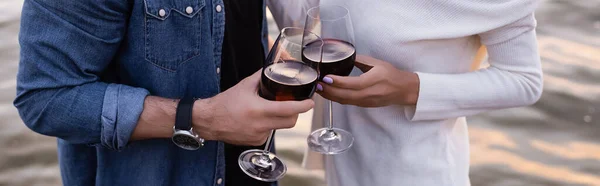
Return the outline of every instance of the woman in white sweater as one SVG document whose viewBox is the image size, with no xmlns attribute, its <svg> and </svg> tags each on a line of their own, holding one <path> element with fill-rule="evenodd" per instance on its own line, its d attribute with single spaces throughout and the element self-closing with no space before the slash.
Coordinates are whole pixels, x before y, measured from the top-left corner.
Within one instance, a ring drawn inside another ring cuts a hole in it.
<svg viewBox="0 0 600 186">
<path fill-rule="evenodd" d="M 327 180 L 330 186 L 368 186 L 372 185 L 399 186 L 469 186 L 469 142 L 465 117 L 487 111 L 533 104 L 539 99 L 542 91 L 542 71 L 536 40 L 534 11 L 537 5 L 536 0 L 467 0 L 457 1 L 435 0 L 322 0 L 320 4 L 333 4 L 348 7 L 353 23 L 356 41 L 357 61 L 373 67 L 365 73 L 356 67 L 350 77 L 330 76 L 320 84 L 322 91 L 318 92 L 323 97 L 345 105 L 334 104 L 334 126 L 351 132 L 355 138 L 354 146 L 344 154 L 327 156 L 324 162 Z M 477 51 L 483 44 L 487 47 L 489 66 L 475 71 L 470 68 Z M 314 109 L 313 130 L 328 122 L 326 101 Z M 311 154 L 305 163 L 310 167 L 318 164 L 320 158 Z"/>
</svg>

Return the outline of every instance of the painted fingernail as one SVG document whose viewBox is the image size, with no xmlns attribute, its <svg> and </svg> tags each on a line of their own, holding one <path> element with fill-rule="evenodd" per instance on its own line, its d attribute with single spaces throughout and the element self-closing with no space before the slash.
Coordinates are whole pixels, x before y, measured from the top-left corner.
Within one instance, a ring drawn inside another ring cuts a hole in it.
<svg viewBox="0 0 600 186">
<path fill-rule="evenodd" d="M 325 77 L 323 78 L 323 82 L 324 82 L 328 84 L 332 84 L 333 83 L 333 79 L 329 77 Z"/>
<path fill-rule="evenodd" d="M 317 88 L 318 91 L 323 91 L 323 88 L 321 84 L 317 84 L 316 88 Z"/>
</svg>

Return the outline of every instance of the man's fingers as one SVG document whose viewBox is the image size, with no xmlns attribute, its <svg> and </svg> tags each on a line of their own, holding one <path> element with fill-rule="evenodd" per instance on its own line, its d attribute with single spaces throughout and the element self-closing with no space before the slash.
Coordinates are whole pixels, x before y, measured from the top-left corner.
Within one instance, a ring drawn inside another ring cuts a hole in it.
<svg viewBox="0 0 600 186">
<path fill-rule="evenodd" d="M 280 129 L 286 129 L 293 128 L 297 122 L 298 114 L 296 114 L 296 115 L 284 117 L 276 117 L 272 118 L 270 123 L 267 125 L 264 126 L 267 127 L 263 129 L 266 131 L 269 131 L 275 129 L 275 130 Z"/>
<path fill-rule="evenodd" d="M 267 133 L 260 134 L 259 133 L 260 137 L 259 139 L 250 141 L 251 140 L 240 142 L 242 143 L 238 145 L 253 146 L 257 147 L 261 146 L 267 142 L 268 136 L 270 133 L 271 132 Z"/>
<path fill-rule="evenodd" d="M 297 114 L 306 112 L 313 108 L 315 102 L 311 99 L 305 99 L 307 100 L 299 101 L 267 101 L 268 103 L 263 105 L 265 106 L 264 107 L 266 114 L 273 116 L 279 116 L 283 117 L 292 116 Z"/>
</svg>

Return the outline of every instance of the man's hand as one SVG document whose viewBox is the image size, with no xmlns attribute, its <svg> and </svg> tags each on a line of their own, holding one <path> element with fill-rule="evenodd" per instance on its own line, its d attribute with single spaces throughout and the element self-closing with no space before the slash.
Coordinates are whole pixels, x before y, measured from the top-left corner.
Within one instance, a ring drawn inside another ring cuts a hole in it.
<svg viewBox="0 0 600 186">
<path fill-rule="evenodd" d="M 357 77 L 345 77 L 332 75 L 328 75 L 319 83 L 321 91 L 316 92 L 325 98 L 343 104 L 349 104 L 364 107 L 380 107 L 393 104 L 404 105 L 415 105 L 417 101 L 419 90 L 419 79 L 417 74 L 398 69 L 389 63 L 384 61 L 367 56 L 358 55 L 356 61 L 355 66 L 360 69 L 365 73 Z"/>
<path fill-rule="evenodd" d="M 207 140 L 217 140 L 226 142 L 232 144 L 258 146 L 264 144 L 272 129 L 291 128 L 295 125 L 298 115 L 309 110 L 314 106 L 314 102 L 310 99 L 302 101 L 270 101 L 258 96 L 257 90 L 262 70 L 259 71 L 243 80 L 235 86 L 223 92 L 212 98 L 200 100 L 196 101 L 194 105 L 193 123 L 195 132 L 201 137 Z"/>
</svg>

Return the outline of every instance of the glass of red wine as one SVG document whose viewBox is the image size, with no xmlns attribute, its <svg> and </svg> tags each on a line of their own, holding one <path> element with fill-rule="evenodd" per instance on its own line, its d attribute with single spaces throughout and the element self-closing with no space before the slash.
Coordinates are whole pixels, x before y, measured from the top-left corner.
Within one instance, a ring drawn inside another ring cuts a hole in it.
<svg viewBox="0 0 600 186">
<path fill-rule="evenodd" d="M 354 39 L 353 27 L 351 21 L 348 9 L 342 6 L 332 5 L 322 5 L 308 9 L 305 24 L 305 30 L 318 34 L 323 40 L 322 58 L 320 62 L 319 69 L 320 75 L 319 79 L 322 80 L 326 75 L 331 74 L 341 76 L 348 76 L 353 69 L 356 57 L 356 52 L 353 44 L 355 40 Z M 353 135 L 345 130 L 333 127 L 332 101 L 330 99 L 329 104 L 329 126 L 313 131 L 308 137 L 307 141 L 310 149 L 323 154 L 339 154 L 349 150 L 354 141 Z M 305 51 L 305 60 L 319 63 L 319 61 L 311 59 L 308 53 L 313 51 Z"/>
<path fill-rule="evenodd" d="M 311 54 L 310 57 L 320 61 L 323 42 L 320 37 L 313 33 L 306 31 L 302 28 L 287 27 L 282 29 L 267 57 L 262 72 L 261 79 L 259 84 L 258 93 L 262 98 L 273 101 L 299 101 L 311 98 L 314 93 L 319 75 L 317 70 L 319 63 L 307 63 L 303 62 L 303 52 Z M 285 164 L 274 153 L 270 152 L 271 144 L 276 130 L 272 130 L 264 149 L 252 149 L 244 152 L 239 156 L 238 163 L 240 167 L 246 174 L 255 179 L 268 182 L 277 181 L 285 175 L 287 169 Z"/>
</svg>

